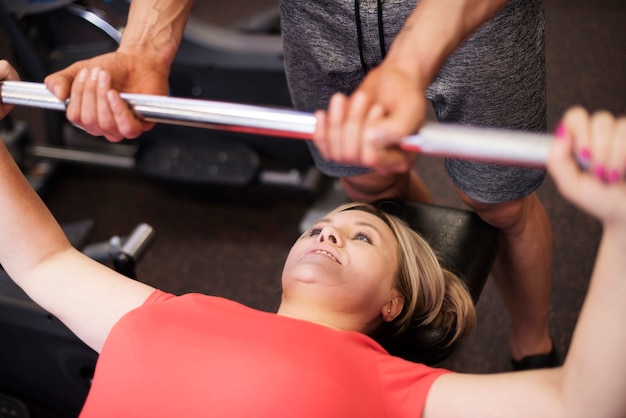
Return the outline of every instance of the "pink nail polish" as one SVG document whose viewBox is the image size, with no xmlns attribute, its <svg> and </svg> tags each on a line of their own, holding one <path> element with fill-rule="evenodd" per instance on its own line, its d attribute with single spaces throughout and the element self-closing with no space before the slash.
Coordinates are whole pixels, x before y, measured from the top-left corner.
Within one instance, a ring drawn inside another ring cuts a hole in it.
<svg viewBox="0 0 626 418">
<path fill-rule="evenodd" d="M 606 171 L 604 167 L 605 166 L 599 165 L 594 169 L 594 172 L 597 178 L 601 180 L 606 180 Z"/>
<path fill-rule="evenodd" d="M 589 162 L 591 158 L 590 152 L 588 148 L 585 147 L 580 150 L 580 159 L 584 162 Z"/>
<path fill-rule="evenodd" d="M 559 139 L 563 139 L 565 137 L 566 131 L 565 126 L 561 121 L 557 126 L 556 130 L 555 131 L 555 137 Z"/>
<path fill-rule="evenodd" d="M 616 169 L 612 169 L 609 173 L 608 178 L 608 182 L 611 183 L 616 183 L 619 179 L 619 173 Z"/>
</svg>

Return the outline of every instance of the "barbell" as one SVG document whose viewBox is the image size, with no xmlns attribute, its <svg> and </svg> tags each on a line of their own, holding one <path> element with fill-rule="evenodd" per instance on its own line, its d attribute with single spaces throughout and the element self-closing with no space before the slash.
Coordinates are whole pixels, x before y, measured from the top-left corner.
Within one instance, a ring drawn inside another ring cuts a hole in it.
<svg viewBox="0 0 626 418">
<path fill-rule="evenodd" d="M 311 140 L 317 121 L 312 113 L 280 108 L 197 99 L 141 94 L 121 93 L 121 98 L 125 100 L 138 117 L 146 121 L 260 135 Z M 552 135 L 541 133 L 494 128 L 474 127 L 446 123 L 426 122 L 417 134 L 404 137 L 399 146 L 406 151 L 430 155 L 526 166 L 545 166 Z M 69 102 L 59 100 L 41 83 L 21 81 L 1 81 L 0 86 L 0 102 L 9 104 L 65 111 Z"/>
</svg>

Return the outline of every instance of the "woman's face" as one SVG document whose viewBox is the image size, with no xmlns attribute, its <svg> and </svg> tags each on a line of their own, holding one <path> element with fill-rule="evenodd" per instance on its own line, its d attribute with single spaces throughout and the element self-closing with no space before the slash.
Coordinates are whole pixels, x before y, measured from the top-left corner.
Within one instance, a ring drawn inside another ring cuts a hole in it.
<svg viewBox="0 0 626 418">
<path fill-rule="evenodd" d="M 381 315 L 381 310 L 388 310 L 387 303 L 399 294 L 394 287 L 394 276 L 397 269 L 398 245 L 394 235 L 389 227 L 379 218 L 369 213 L 359 210 L 349 210 L 331 215 L 319 221 L 306 232 L 293 246 L 288 256 L 284 267 L 282 280 L 283 288 L 283 303 L 306 305 L 310 309 L 320 309 L 331 313 L 344 314 L 365 327 Z"/>
</svg>

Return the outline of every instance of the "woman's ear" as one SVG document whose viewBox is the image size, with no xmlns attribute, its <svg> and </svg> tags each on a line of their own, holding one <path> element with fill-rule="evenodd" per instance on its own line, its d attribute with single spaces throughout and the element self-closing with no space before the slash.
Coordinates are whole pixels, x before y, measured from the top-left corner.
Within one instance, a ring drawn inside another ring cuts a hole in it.
<svg viewBox="0 0 626 418">
<path fill-rule="evenodd" d="M 404 304 L 404 298 L 399 295 L 393 297 L 390 301 L 383 306 L 382 311 L 382 317 L 385 322 L 390 322 L 394 320 L 401 312 Z"/>
</svg>

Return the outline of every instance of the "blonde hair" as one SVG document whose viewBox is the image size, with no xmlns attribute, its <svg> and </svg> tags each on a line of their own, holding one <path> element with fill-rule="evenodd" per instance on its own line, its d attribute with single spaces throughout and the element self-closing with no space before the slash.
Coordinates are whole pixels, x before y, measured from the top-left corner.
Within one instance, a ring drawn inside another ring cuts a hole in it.
<svg viewBox="0 0 626 418">
<path fill-rule="evenodd" d="M 428 243 L 404 221 L 369 204 L 361 203 L 347 203 L 333 210 L 330 214 L 350 210 L 361 210 L 375 215 L 388 225 L 395 236 L 398 244 L 398 268 L 395 273 L 395 286 L 404 298 L 404 305 L 402 311 L 391 323 L 383 323 L 384 335 L 392 337 L 402 333 L 409 327 L 424 327 L 429 326 L 451 330 L 455 329 L 454 334 L 445 346 L 449 346 L 457 340 L 470 334 L 476 326 L 476 314 L 474 304 L 466 285 L 459 277 L 442 267 L 437 255 Z M 373 337 L 383 333 L 378 330 Z"/>
</svg>

